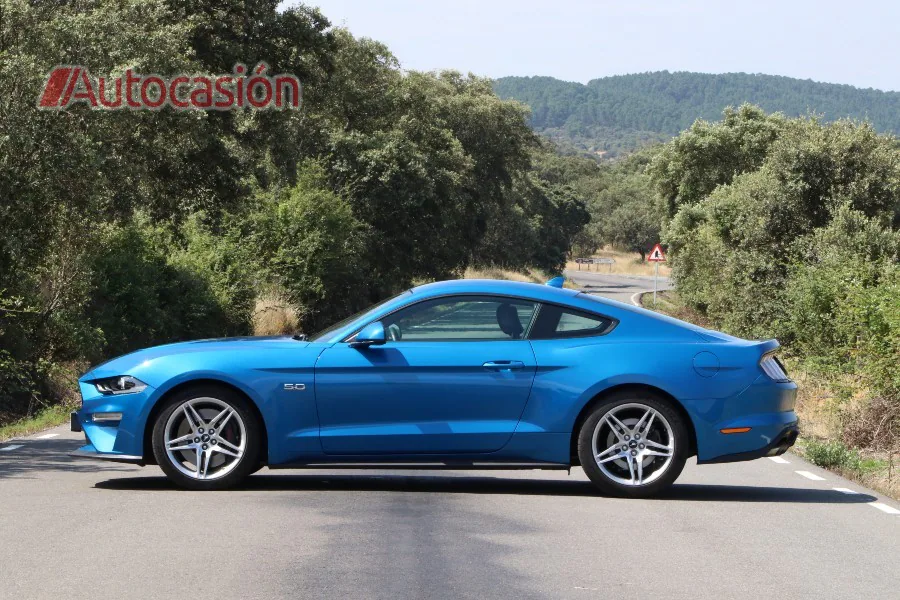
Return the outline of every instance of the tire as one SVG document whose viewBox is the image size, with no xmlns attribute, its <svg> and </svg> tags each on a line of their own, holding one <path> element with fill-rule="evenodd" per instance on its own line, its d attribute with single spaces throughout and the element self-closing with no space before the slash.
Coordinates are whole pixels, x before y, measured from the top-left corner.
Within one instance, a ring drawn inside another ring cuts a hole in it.
<svg viewBox="0 0 900 600">
<path fill-rule="evenodd" d="M 671 485 L 680 474 L 689 455 L 689 433 L 684 418 L 669 402 L 651 393 L 623 391 L 612 395 L 595 406 L 584 421 L 578 433 L 578 455 L 583 469 L 593 483 L 606 495 L 637 498 L 654 496 Z"/>
<path fill-rule="evenodd" d="M 157 463 L 171 481 L 180 487 L 193 490 L 219 490 L 233 487 L 260 468 L 260 453 L 263 437 L 260 421 L 243 396 L 229 388 L 212 385 L 201 385 L 180 391 L 166 401 L 153 426 L 152 447 Z"/>
</svg>

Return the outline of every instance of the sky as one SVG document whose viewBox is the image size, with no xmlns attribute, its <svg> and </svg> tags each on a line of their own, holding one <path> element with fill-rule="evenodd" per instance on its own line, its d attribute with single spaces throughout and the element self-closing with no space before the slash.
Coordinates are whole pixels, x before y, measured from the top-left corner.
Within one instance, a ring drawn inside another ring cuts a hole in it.
<svg viewBox="0 0 900 600">
<path fill-rule="evenodd" d="M 386 43 L 406 70 L 454 69 L 494 78 L 509 75 L 549 75 L 563 80 L 583 82 L 610 75 L 663 70 L 713 73 L 734 72 L 765 73 L 900 92 L 900 3 L 895 0 L 780 0 L 723 1 L 701 0 L 618 0 L 315 0 L 305 0 L 307 4 L 318 6 L 333 24 L 347 27 L 356 37 L 370 37 Z M 296 4 L 296 0 L 287 0 L 282 7 Z"/>
</svg>

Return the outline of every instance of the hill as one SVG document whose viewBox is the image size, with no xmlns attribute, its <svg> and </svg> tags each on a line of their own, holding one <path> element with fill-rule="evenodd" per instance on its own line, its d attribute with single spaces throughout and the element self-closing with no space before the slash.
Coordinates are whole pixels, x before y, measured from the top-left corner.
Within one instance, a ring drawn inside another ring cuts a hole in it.
<svg viewBox="0 0 900 600">
<path fill-rule="evenodd" d="M 718 120 L 725 107 L 751 102 L 770 112 L 780 111 L 791 117 L 815 112 L 830 121 L 845 117 L 870 120 L 880 132 L 900 132 L 900 92 L 890 92 L 769 75 L 739 73 L 713 74 L 663 71 L 599 78 L 585 84 L 563 81 L 550 77 L 506 77 L 495 80 L 494 88 L 499 97 L 516 99 L 532 108 L 531 124 L 535 130 L 555 140 L 565 149 L 584 151 L 609 158 L 654 142 L 666 140 L 688 127 L 697 119 Z"/>
</svg>

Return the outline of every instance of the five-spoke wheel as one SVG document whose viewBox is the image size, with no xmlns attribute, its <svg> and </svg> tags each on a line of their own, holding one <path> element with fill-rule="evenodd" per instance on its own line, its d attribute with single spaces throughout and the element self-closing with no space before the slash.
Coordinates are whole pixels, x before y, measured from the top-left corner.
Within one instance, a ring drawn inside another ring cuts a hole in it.
<svg viewBox="0 0 900 600">
<path fill-rule="evenodd" d="M 580 462 L 587 475 L 605 492 L 618 495 L 637 496 L 648 496 L 671 484 L 681 472 L 688 452 L 687 431 L 680 414 L 662 399 L 650 395 L 638 396 L 629 393 L 616 395 L 597 405 L 585 420 L 579 433 L 578 448 Z"/>
<path fill-rule="evenodd" d="M 171 398 L 156 420 L 153 433 L 153 448 L 158 463 L 170 478 L 180 485 L 194 489 L 218 489 L 231 486 L 257 468 L 260 438 L 258 420 L 241 396 L 229 389 L 216 387 L 202 388 L 191 388 Z"/>
</svg>

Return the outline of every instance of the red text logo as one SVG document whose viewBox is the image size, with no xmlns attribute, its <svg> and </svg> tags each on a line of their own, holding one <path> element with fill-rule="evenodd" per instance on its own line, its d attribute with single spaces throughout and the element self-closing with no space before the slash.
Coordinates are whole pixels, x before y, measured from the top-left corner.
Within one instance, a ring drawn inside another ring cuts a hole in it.
<svg viewBox="0 0 900 600">
<path fill-rule="evenodd" d="M 122 75 L 115 77 L 93 77 L 84 66 L 57 65 L 48 75 L 37 106 L 42 109 L 63 110 L 77 103 L 83 103 L 95 110 L 158 110 L 167 106 L 175 110 L 229 110 L 237 108 L 246 108 L 258 110 L 296 108 L 300 107 L 302 86 L 296 76 L 286 74 L 267 75 L 268 65 L 261 62 L 249 73 L 245 65 L 236 63 L 232 74 L 215 76 L 201 75 L 180 75 L 173 77 L 139 74 L 128 68 Z"/>
</svg>

